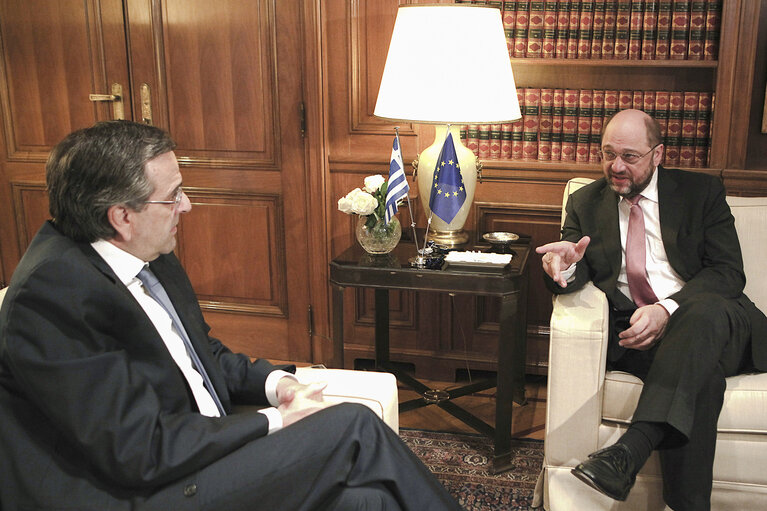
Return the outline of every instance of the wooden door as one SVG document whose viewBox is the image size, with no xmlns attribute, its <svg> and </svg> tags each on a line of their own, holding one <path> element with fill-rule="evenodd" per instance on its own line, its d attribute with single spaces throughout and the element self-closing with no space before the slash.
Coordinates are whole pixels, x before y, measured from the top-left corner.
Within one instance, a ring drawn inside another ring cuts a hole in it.
<svg viewBox="0 0 767 511">
<path fill-rule="evenodd" d="M 50 147 L 72 130 L 115 116 L 114 102 L 90 102 L 89 94 L 110 94 L 115 83 L 122 87 L 124 117 L 167 129 L 178 144 L 176 151 L 193 210 L 181 220 L 177 253 L 188 272 L 214 333 L 234 349 L 256 356 L 301 361 L 312 359 L 308 319 L 309 310 L 305 169 L 302 133 L 301 26 L 298 0 L 59 0 L 0 0 L 0 92 L 3 138 L 0 226 L 3 278 L 6 283 L 27 245 L 48 214 L 44 185 L 44 162 Z"/>
</svg>

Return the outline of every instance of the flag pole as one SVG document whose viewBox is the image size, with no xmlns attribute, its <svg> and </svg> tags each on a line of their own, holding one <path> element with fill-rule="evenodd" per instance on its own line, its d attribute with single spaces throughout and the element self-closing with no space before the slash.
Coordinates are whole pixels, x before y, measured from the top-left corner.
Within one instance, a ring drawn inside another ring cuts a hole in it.
<svg viewBox="0 0 767 511">
<path fill-rule="evenodd" d="M 409 215 L 411 220 L 411 226 L 413 233 L 413 237 L 416 247 L 417 254 L 419 252 L 417 236 L 416 229 L 416 223 L 413 217 L 413 215 L 410 198 L 409 197 L 409 189 L 407 194 L 406 192 L 406 199 L 407 199 Z M 398 131 L 399 127 L 395 125 L 395 137 L 397 141 L 397 146 L 402 153 L 402 148 L 399 137 Z"/>
</svg>

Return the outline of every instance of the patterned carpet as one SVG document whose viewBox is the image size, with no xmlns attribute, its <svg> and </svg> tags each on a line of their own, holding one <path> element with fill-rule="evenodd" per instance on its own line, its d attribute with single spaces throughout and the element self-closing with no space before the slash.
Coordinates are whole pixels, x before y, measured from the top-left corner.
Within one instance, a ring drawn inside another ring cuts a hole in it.
<svg viewBox="0 0 767 511">
<path fill-rule="evenodd" d="M 400 436 L 438 478 L 467 511 L 533 510 L 532 503 L 533 493 L 543 458 L 543 442 L 538 440 L 517 439 L 513 440 L 514 458 L 515 469 L 493 476 L 490 471 L 492 456 L 492 442 L 489 438 L 478 435 L 459 434 L 407 429 L 400 429 Z"/>
</svg>

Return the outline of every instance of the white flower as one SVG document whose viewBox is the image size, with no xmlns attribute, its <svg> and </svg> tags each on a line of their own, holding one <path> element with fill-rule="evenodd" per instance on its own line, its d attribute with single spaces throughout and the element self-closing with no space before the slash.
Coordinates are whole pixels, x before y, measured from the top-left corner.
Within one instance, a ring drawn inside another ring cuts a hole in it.
<svg viewBox="0 0 767 511">
<path fill-rule="evenodd" d="M 343 197 L 338 200 L 338 209 L 342 212 L 348 214 L 353 214 L 352 206 L 352 202 L 348 195 Z"/>
<path fill-rule="evenodd" d="M 372 214 L 376 209 L 378 205 L 378 200 L 370 194 L 359 189 L 355 189 L 350 195 L 354 194 L 351 198 L 352 211 L 357 214 L 366 216 Z"/>
<path fill-rule="evenodd" d="M 377 191 L 385 181 L 384 177 L 380 175 L 373 175 L 365 178 L 364 183 L 365 191 L 371 194 Z"/>
</svg>

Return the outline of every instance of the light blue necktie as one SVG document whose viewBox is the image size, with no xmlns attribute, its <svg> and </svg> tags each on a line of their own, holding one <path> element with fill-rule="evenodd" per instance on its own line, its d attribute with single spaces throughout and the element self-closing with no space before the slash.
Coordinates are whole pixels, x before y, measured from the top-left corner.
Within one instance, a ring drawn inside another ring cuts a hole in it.
<svg viewBox="0 0 767 511">
<path fill-rule="evenodd" d="M 205 385 L 212 397 L 222 417 L 227 415 L 218 396 L 201 361 L 198 356 L 178 315 L 164 288 L 157 278 L 147 266 L 141 270 L 137 276 L 153 299 L 160 304 L 170 317 L 179 335 L 183 341 L 187 351 L 195 368 L 202 377 Z"/>
</svg>

